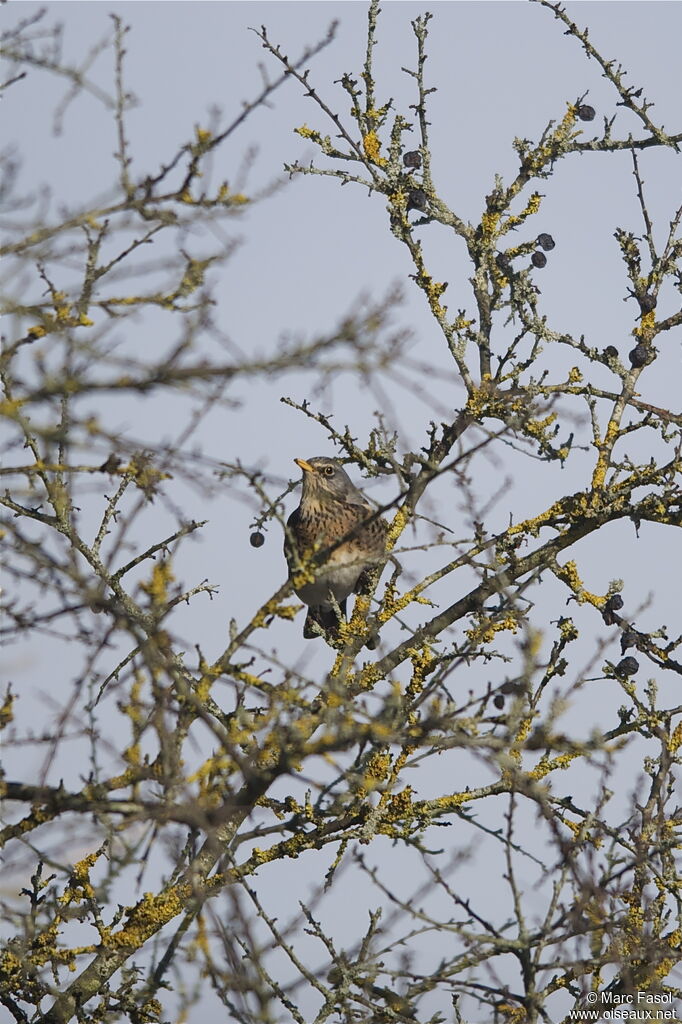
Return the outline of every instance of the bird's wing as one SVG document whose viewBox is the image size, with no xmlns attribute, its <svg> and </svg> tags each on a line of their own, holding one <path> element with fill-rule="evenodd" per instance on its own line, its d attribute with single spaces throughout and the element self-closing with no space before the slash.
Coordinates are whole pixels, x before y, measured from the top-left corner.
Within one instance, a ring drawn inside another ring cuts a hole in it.
<svg viewBox="0 0 682 1024">
<path fill-rule="evenodd" d="M 374 512 L 374 508 L 360 492 L 344 500 L 343 504 L 347 506 L 357 518 L 364 518 L 369 516 Z"/>
<path fill-rule="evenodd" d="M 297 507 L 290 515 L 287 521 L 287 526 L 284 536 L 284 552 L 287 563 L 291 566 L 292 561 L 295 561 L 296 554 L 295 539 L 295 533 L 300 517 L 299 510 Z"/>
</svg>

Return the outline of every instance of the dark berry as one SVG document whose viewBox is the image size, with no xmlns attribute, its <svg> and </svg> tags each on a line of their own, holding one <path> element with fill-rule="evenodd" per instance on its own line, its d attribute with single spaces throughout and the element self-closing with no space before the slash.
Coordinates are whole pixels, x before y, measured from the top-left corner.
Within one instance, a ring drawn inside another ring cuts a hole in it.
<svg viewBox="0 0 682 1024">
<path fill-rule="evenodd" d="M 616 667 L 616 674 L 620 677 L 626 677 L 634 675 L 639 671 L 639 663 L 634 657 L 628 656 L 621 660 Z"/>
<path fill-rule="evenodd" d="M 604 355 L 608 358 L 618 358 L 618 351 L 616 347 L 612 345 L 608 345 L 604 350 Z"/>
<path fill-rule="evenodd" d="M 612 625 L 616 623 L 617 619 L 615 613 L 623 607 L 623 598 L 618 594 L 613 594 L 606 602 L 602 611 L 602 616 L 605 624 Z"/>
<path fill-rule="evenodd" d="M 621 652 L 623 655 L 628 648 L 636 645 L 637 639 L 637 634 L 630 630 L 625 630 L 622 635 L 620 640 Z"/>
<path fill-rule="evenodd" d="M 421 154 L 417 151 L 410 151 L 403 154 L 403 165 L 408 168 L 419 169 L 422 164 L 422 159 Z"/>
<path fill-rule="evenodd" d="M 595 109 L 589 105 L 580 105 L 577 109 L 577 116 L 581 121 L 588 122 L 594 120 L 596 113 Z"/>
<path fill-rule="evenodd" d="M 649 360 L 649 350 L 646 344 L 639 342 L 635 348 L 630 351 L 629 356 L 630 363 L 633 368 L 638 368 L 646 365 Z"/>
<path fill-rule="evenodd" d="M 512 269 L 511 261 L 507 254 L 503 253 L 498 253 L 496 256 L 495 261 L 498 268 L 503 274 L 507 275 L 511 273 Z"/>
<path fill-rule="evenodd" d="M 501 710 L 504 706 L 505 702 L 505 698 L 501 695 L 497 694 L 493 699 L 493 703 L 496 708 Z"/>
<path fill-rule="evenodd" d="M 265 540 L 265 536 L 259 531 L 255 531 L 250 536 L 250 544 L 255 548 L 259 548 L 264 545 Z"/>
<path fill-rule="evenodd" d="M 426 210 L 427 204 L 427 196 L 423 189 L 412 189 L 408 192 L 407 203 L 407 210 L 416 209 L 422 211 Z"/>
<path fill-rule="evenodd" d="M 118 470 L 122 463 L 122 461 L 116 454 L 112 453 L 108 457 L 106 461 L 99 467 L 99 472 L 106 472 L 113 475 Z"/>
<path fill-rule="evenodd" d="M 656 300 L 654 296 L 646 293 L 638 299 L 642 315 L 652 311 L 656 305 Z"/>
<path fill-rule="evenodd" d="M 546 266 L 547 262 L 547 257 L 541 251 L 537 251 L 532 254 L 531 260 L 532 264 L 537 268 L 542 268 Z"/>
<path fill-rule="evenodd" d="M 547 233 L 541 233 L 537 238 L 537 243 L 543 250 L 547 251 L 551 251 L 555 246 L 555 242 L 551 235 Z"/>
<path fill-rule="evenodd" d="M 512 682 L 505 682 L 500 688 L 501 693 L 506 694 L 511 694 L 515 693 L 517 689 L 517 685 Z"/>
</svg>

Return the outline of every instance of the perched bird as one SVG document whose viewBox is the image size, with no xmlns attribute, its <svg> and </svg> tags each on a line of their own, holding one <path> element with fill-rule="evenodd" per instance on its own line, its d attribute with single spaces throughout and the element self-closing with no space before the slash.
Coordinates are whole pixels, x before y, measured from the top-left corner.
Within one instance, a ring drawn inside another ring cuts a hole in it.
<svg viewBox="0 0 682 1024">
<path fill-rule="evenodd" d="M 290 575 L 294 576 L 301 565 L 313 554 L 337 544 L 322 563 L 314 569 L 315 579 L 296 588 L 296 593 L 308 607 L 303 634 L 307 639 L 322 635 L 336 635 L 340 623 L 339 612 L 346 616 L 346 600 L 351 593 L 360 593 L 369 581 L 371 570 L 383 559 L 386 549 L 386 523 L 377 517 L 371 518 L 375 512 L 367 499 L 354 485 L 338 461 L 324 457 L 315 457 L 308 460 L 294 459 L 303 472 L 301 502 L 288 519 L 284 548 Z"/>
</svg>

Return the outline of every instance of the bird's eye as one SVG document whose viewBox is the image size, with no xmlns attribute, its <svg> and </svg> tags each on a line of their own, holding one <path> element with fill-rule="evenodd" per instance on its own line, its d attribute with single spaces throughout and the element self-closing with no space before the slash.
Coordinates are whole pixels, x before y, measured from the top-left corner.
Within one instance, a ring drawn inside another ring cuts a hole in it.
<svg viewBox="0 0 682 1024">
<path fill-rule="evenodd" d="M 335 470 L 333 466 L 328 465 L 324 467 L 324 471 L 325 475 L 330 476 L 334 475 Z"/>
</svg>

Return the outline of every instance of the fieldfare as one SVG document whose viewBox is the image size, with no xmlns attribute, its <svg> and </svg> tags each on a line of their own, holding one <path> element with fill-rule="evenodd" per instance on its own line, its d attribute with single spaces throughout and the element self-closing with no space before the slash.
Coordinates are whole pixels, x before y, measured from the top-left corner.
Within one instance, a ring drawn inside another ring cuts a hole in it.
<svg viewBox="0 0 682 1024">
<path fill-rule="evenodd" d="M 386 523 L 374 515 L 374 510 L 361 491 L 356 488 L 338 461 L 324 457 L 315 457 L 308 460 L 294 459 L 303 472 L 301 502 L 288 519 L 284 548 L 290 575 L 294 575 L 311 555 L 332 547 L 327 556 L 314 570 L 315 578 L 296 588 L 296 594 L 308 606 L 303 635 L 307 639 L 322 635 L 334 637 L 340 624 L 339 611 L 345 618 L 347 597 L 352 593 L 361 593 L 371 580 L 372 569 L 383 560 L 386 550 Z"/>
</svg>

